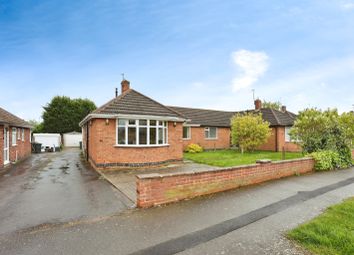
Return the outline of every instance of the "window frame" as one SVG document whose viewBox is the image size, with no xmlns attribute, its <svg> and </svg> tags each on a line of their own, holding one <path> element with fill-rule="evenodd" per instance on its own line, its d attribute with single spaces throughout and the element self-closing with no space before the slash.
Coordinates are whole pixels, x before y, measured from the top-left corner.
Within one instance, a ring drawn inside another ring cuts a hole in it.
<svg viewBox="0 0 354 255">
<path fill-rule="evenodd" d="M 25 140 L 25 130 L 26 129 L 22 128 L 21 133 L 21 139 L 23 143 Z"/>
<path fill-rule="evenodd" d="M 158 147 L 169 146 L 168 141 L 168 121 L 152 119 L 144 118 L 116 118 L 116 136 L 115 147 Z M 136 144 L 128 144 L 129 134 L 129 128 L 135 128 L 135 138 Z M 140 144 L 140 128 L 146 128 L 146 144 Z M 119 143 L 119 134 L 118 129 L 123 127 L 125 128 L 125 140 L 124 138 L 125 143 Z M 155 143 L 150 144 L 150 130 L 155 128 L 156 139 Z M 159 143 L 159 130 L 162 129 L 162 143 Z M 146 124 L 141 124 L 140 126 L 140 121 L 146 121 Z M 151 125 L 151 121 L 155 121 L 156 125 Z M 124 124 L 119 124 L 119 120 L 124 121 Z"/>
<path fill-rule="evenodd" d="M 11 146 L 16 146 L 17 144 L 17 129 L 16 127 L 12 127 L 11 132 Z"/>
<path fill-rule="evenodd" d="M 218 138 L 218 128 L 216 127 L 205 127 L 204 130 L 204 136 L 205 140 L 217 140 Z M 210 137 L 210 128 L 215 128 L 215 137 Z M 206 132 L 208 132 L 208 136 L 206 136 Z"/>
<path fill-rule="evenodd" d="M 285 136 L 284 138 L 285 142 L 292 142 L 292 140 L 289 134 L 289 132 L 292 127 L 290 126 L 286 126 L 284 129 L 284 136 Z"/>
<path fill-rule="evenodd" d="M 187 137 L 184 137 L 184 130 L 183 130 L 182 129 L 182 139 L 185 140 L 190 140 L 191 138 L 191 129 L 192 131 L 191 126 L 183 126 L 183 128 L 184 129 L 184 128 L 188 128 L 189 132 L 188 133 L 187 131 L 188 135 Z"/>
</svg>

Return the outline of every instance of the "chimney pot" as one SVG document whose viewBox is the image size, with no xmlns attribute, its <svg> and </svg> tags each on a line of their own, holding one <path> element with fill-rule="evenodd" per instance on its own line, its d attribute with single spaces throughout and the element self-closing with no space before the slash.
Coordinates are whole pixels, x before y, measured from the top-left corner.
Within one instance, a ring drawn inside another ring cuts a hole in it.
<svg viewBox="0 0 354 255">
<path fill-rule="evenodd" d="M 118 88 L 115 88 L 115 97 L 118 97 Z"/>
<path fill-rule="evenodd" d="M 260 110 L 262 107 L 262 101 L 260 99 L 256 99 L 254 102 L 255 106 L 255 110 Z"/>
<path fill-rule="evenodd" d="M 121 89 L 122 93 L 123 93 L 129 90 L 130 88 L 130 83 L 129 81 L 124 79 L 123 81 L 122 79 L 121 85 Z"/>
<path fill-rule="evenodd" d="M 286 111 L 286 106 L 282 105 L 284 106 L 281 106 L 281 110 L 282 112 L 286 112 L 287 110 Z"/>
</svg>

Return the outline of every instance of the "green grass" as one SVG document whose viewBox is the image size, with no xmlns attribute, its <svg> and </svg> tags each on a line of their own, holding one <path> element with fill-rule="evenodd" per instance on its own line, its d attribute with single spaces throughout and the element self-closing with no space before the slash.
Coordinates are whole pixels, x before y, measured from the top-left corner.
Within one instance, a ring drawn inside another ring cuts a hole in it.
<svg viewBox="0 0 354 255">
<path fill-rule="evenodd" d="M 321 215 L 308 223 L 301 225 L 295 229 L 288 232 L 288 237 L 293 240 L 294 240 L 311 252 L 315 254 L 338 255 L 343 255 L 354 254 L 354 196 L 340 204 L 330 207 Z"/>
<path fill-rule="evenodd" d="M 259 151 L 248 153 L 245 152 L 243 155 L 238 151 L 232 150 L 217 150 L 215 151 L 207 151 L 199 153 L 184 153 L 184 158 L 194 161 L 198 163 L 206 164 L 216 166 L 224 167 L 251 164 L 255 163 L 259 159 L 270 159 L 274 161 L 281 160 L 282 154 L 281 152 L 275 152 Z M 299 158 L 303 157 L 302 153 L 287 152 L 285 155 L 285 159 L 290 159 Z"/>
</svg>

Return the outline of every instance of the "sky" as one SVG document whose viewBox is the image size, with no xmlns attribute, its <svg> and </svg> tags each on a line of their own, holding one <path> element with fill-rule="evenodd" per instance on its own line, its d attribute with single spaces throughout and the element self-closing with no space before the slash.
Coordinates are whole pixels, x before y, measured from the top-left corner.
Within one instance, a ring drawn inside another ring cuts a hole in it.
<svg viewBox="0 0 354 255">
<path fill-rule="evenodd" d="M 353 110 L 354 100 L 354 0 L 299 0 L 293 1 L 275 0 L 271 1 L 233 0 L 229 1 L 211 0 L 149 1 L 119 0 L 59 0 L 36 1 L 32 0 L 0 0 L 0 106 L 22 118 L 40 120 L 44 106 L 56 95 L 91 99 L 98 107 L 113 98 L 116 86 L 120 89 L 121 73 L 130 81 L 132 88 L 166 105 L 225 110 L 244 110 L 253 108 L 253 89 L 256 98 L 269 101 L 279 101 L 294 113 L 309 107 L 326 108 L 337 108 L 340 112 Z"/>
</svg>

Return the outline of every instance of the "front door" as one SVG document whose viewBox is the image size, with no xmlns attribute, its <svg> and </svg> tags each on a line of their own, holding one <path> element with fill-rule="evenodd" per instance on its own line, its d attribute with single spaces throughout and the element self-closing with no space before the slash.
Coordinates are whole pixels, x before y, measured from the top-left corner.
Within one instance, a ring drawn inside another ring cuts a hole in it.
<svg viewBox="0 0 354 255">
<path fill-rule="evenodd" d="M 5 165 L 9 163 L 10 163 L 9 158 L 9 128 L 4 127 L 4 165 Z"/>
</svg>

